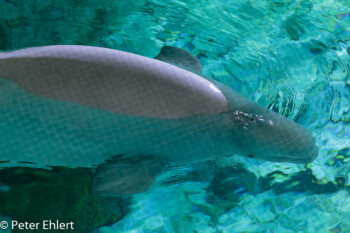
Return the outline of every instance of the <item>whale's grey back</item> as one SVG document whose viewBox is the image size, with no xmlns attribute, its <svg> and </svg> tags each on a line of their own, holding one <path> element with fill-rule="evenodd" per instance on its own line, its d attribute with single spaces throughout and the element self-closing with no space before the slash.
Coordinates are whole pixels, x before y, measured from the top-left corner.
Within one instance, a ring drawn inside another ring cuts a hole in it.
<svg viewBox="0 0 350 233">
<path fill-rule="evenodd" d="M 164 62 L 120 51 L 110 49 L 84 46 L 64 46 L 49 46 L 25 49 L 0 54 L 0 77 L 12 80 L 25 90 L 33 94 L 47 98 L 63 100 L 82 105 L 118 113 L 131 115 L 164 118 L 177 118 L 200 114 L 217 113 L 227 111 L 227 101 L 224 95 L 209 81 L 195 74 Z"/>
</svg>

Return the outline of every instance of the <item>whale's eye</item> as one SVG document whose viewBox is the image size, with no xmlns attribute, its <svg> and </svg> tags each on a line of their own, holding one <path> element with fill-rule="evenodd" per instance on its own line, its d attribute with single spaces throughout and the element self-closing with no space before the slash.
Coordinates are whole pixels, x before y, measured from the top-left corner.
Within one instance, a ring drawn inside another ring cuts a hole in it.
<svg viewBox="0 0 350 233">
<path fill-rule="evenodd" d="M 251 155 L 248 155 L 249 158 L 253 158 L 255 156 Z"/>
<path fill-rule="evenodd" d="M 254 118 L 250 118 L 250 121 L 254 121 Z"/>
</svg>

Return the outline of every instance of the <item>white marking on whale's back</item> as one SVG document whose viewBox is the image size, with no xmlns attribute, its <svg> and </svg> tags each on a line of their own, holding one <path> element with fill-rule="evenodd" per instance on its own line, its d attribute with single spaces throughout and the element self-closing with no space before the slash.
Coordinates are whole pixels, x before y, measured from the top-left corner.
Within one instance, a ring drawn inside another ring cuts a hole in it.
<svg viewBox="0 0 350 233">
<path fill-rule="evenodd" d="M 157 60 L 117 50 L 96 47 L 69 45 L 56 45 L 24 49 L 0 54 L 0 77 L 14 81 L 23 89 L 33 94 L 48 98 L 57 99 L 95 108 L 123 114 L 171 119 L 200 114 L 207 114 L 224 112 L 228 110 L 227 101 L 225 97 L 215 85 L 201 76 L 167 63 Z"/>
</svg>

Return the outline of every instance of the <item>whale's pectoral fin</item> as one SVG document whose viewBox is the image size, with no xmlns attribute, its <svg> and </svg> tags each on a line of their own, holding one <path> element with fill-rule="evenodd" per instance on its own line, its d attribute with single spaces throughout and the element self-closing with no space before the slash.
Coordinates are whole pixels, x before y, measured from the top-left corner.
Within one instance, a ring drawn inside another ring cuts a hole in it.
<svg viewBox="0 0 350 233">
<path fill-rule="evenodd" d="M 98 167 L 94 176 L 91 183 L 90 190 L 92 194 L 113 194 L 117 195 L 130 194 L 138 193 L 146 191 L 154 182 L 156 178 L 162 171 L 166 163 L 163 161 L 153 157 L 137 156 L 133 157 L 124 159 L 114 160 L 107 163 L 103 164 Z"/>
<path fill-rule="evenodd" d="M 164 46 L 161 50 L 161 52 L 154 58 L 171 64 L 198 74 L 202 74 L 202 65 L 200 61 L 190 53 L 185 50 L 176 47 L 168 46 Z"/>
</svg>

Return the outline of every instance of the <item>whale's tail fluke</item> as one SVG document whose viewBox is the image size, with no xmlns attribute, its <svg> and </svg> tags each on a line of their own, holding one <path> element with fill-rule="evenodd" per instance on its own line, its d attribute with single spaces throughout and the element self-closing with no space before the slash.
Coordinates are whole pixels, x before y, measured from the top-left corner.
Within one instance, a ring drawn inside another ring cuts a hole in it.
<svg viewBox="0 0 350 233">
<path fill-rule="evenodd" d="M 135 156 L 128 158 L 124 159 L 116 160 L 100 165 L 97 169 L 95 175 L 92 180 L 90 190 L 92 194 L 105 194 L 118 195 L 131 194 L 143 192 L 147 190 L 154 182 L 156 178 L 161 172 L 165 166 L 165 162 L 157 158 L 152 157 L 140 156 Z"/>
</svg>

